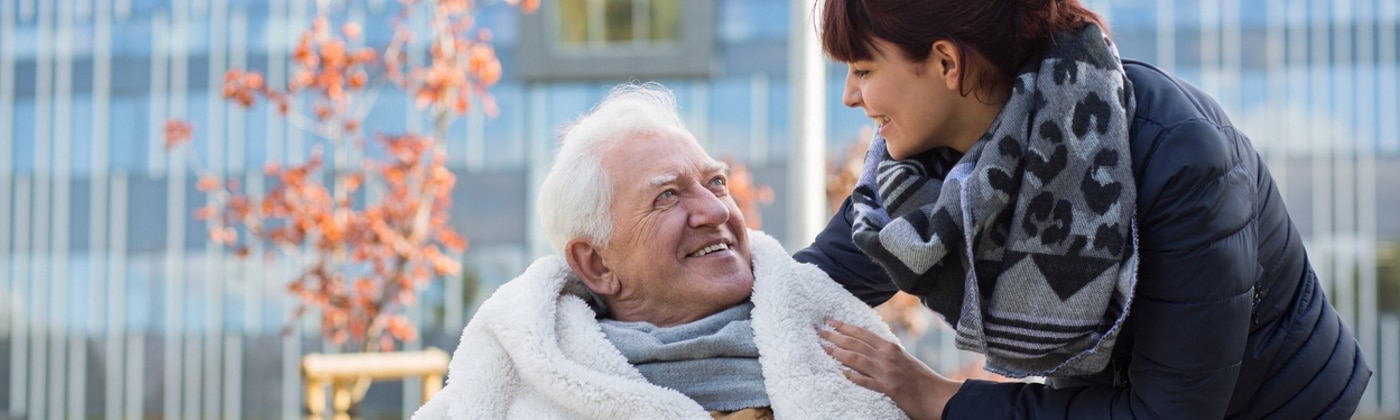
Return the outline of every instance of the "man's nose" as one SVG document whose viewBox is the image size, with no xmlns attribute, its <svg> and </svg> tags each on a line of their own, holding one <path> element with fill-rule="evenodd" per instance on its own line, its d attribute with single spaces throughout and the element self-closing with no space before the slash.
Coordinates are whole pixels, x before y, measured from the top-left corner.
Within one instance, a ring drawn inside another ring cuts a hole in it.
<svg viewBox="0 0 1400 420">
<path fill-rule="evenodd" d="M 862 101 L 861 94 L 858 86 L 848 72 L 845 81 L 842 99 L 843 104 L 848 107 L 855 108 L 860 106 Z"/>
<path fill-rule="evenodd" d="M 730 216 L 730 210 L 723 198 L 708 189 L 701 187 L 697 187 L 701 193 L 691 195 L 689 206 L 689 219 L 691 227 L 717 226 L 727 222 Z"/>
</svg>

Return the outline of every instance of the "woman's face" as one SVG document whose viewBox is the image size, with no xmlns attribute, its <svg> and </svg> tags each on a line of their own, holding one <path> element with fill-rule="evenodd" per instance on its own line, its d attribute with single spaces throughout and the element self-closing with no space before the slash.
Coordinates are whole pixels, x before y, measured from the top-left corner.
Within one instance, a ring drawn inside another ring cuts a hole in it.
<svg viewBox="0 0 1400 420">
<path fill-rule="evenodd" d="M 923 61 L 914 61 L 905 57 L 895 44 L 876 38 L 872 58 L 849 63 L 842 101 L 846 106 L 863 109 L 867 117 L 874 120 L 879 134 L 886 140 L 889 153 L 896 159 L 905 159 L 931 149 L 944 146 L 964 152 L 981 136 L 982 132 L 970 133 L 964 118 L 960 118 L 973 95 L 961 96 L 957 88 L 956 74 L 947 70 L 962 68 L 949 65 L 945 55 L 936 50 Z"/>
</svg>

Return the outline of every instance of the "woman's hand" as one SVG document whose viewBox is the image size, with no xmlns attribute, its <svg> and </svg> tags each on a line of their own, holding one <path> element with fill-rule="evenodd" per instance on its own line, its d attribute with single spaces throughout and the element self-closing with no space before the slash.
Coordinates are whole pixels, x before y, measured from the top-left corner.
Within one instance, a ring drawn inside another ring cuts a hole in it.
<svg viewBox="0 0 1400 420">
<path fill-rule="evenodd" d="M 899 345 L 860 327 L 829 319 L 828 325 L 834 328 L 835 332 L 822 329 L 817 333 L 832 345 L 824 347 L 825 351 L 839 362 L 853 370 L 844 372 L 847 378 L 858 385 L 887 395 L 913 419 L 939 419 L 947 402 L 957 391 L 962 383 L 942 376 L 908 353 Z"/>
</svg>

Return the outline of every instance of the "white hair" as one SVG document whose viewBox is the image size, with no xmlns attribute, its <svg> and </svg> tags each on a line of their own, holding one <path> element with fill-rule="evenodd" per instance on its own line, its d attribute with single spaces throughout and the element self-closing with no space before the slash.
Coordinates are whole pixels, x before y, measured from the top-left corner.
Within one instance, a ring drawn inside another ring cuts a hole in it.
<svg viewBox="0 0 1400 420">
<path fill-rule="evenodd" d="M 657 134 L 677 134 L 693 140 L 693 135 L 686 129 L 676 108 L 676 101 L 672 92 L 658 82 L 624 84 L 613 87 L 608 95 L 590 111 L 562 130 L 560 137 L 560 148 L 547 175 L 540 186 L 536 202 L 544 233 L 556 250 L 563 254 L 566 243 L 574 238 L 583 238 L 601 244 L 610 240 L 613 228 L 610 210 L 613 185 L 602 165 L 601 155 L 613 144 L 631 141 Z"/>
</svg>

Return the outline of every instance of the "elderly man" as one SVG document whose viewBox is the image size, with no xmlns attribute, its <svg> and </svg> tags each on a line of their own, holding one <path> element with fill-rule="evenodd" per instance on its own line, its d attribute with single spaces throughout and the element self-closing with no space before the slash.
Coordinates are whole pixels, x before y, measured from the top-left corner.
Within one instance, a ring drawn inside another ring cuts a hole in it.
<svg viewBox="0 0 1400 420">
<path fill-rule="evenodd" d="M 824 352 L 816 331 L 828 318 L 859 325 L 894 339 L 875 313 L 815 267 L 796 263 L 776 240 L 748 229 L 727 189 L 727 166 L 709 156 L 682 124 L 669 91 L 654 83 L 616 87 L 606 99 L 564 132 L 560 151 L 539 192 L 538 207 L 544 230 L 559 254 L 538 259 L 520 276 L 500 287 L 482 306 L 466 328 L 452 360 L 446 387 L 415 413 L 415 418 L 643 418 L 650 419 L 773 418 L 905 418 L 889 398 L 849 382 L 838 363 Z"/>
</svg>

